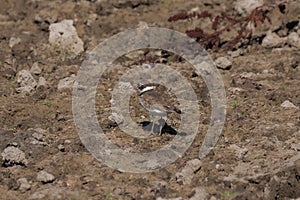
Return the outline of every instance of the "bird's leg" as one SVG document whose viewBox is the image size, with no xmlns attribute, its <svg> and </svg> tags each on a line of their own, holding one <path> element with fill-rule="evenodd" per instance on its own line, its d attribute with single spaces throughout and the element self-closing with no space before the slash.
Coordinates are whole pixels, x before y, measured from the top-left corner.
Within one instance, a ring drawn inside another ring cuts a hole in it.
<svg viewBox="0 0 300 200">
<path fill-rule="evenodd" d="M 160 137 L 162 135 L 162 131 L 165 121 L 162 117 L 158 120 L 159 127 L 159 131 Z"/>
<path fill-rule="evenodd" d="M 151 134 L 154 134 L 154 125 L 155 117 L 151 115 L 150 118 L 151 119 L 152 118 L 151 122 L 149 123 L 152 123 L 151 128 L 150 132 L 151 130 Z"/>
</svg>

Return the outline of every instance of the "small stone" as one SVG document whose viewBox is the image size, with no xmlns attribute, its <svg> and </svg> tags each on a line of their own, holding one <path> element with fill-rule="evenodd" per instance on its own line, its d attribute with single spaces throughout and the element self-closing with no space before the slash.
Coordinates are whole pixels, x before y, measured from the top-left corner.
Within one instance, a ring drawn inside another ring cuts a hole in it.
<svg viewBox="0 0 300 200">
<path fill-rule="evenodd" d="M 84 51 L 83 42 L 78 36 L 78 35 L 74 26 L 73 25 L 73 20 L 64 20 L 58 23 L 54 23 L 49 26 L 50 33 L 49 36 L 49 43 L 55 47 L 55 48 L 59 48 L 61 50 L 66 51 L 66 53 L 70 54 L 71 57 L 75 57 L 79 54 Z"/>
<path fill-rule="evenodd" d="M 32 137 L 37 140 L 40 141 L 44 141 L 44 136 L 41 134 L 36 132 L 32 134 Z"/>
<path fill-rule="evenodd" d="M 47 84 L 46 79 L 43 77 L 39 77 L 39 79 L 37 85 L 37 89 L 40 88 L 46 88 Z"/>
<path fill-rule="evenodd" d="M 294 105 L 294 104 L 287 100 L 285 101 L 281 104 L 281 107 L 286 108 L 294 108 L 298 109 L 300 108 Z"/>
<path fill-rule="evenodd" d="M 16 45 L 20 43 L 21 41 L 21 39 L 17 37 L 11 37 L 9 41 L 9 47 L 12 48 Z"/>
<path fill-rule="evenodd" d="M 198 188 L 194 188 L 193 191 L 194 195 L 188 200 L 207 200 L 209 195 L 206 191 L 206 190 L 200 187 L 196 187 Z"/>
<path fill-rule="evenodd" d="M 300 151 L 300 144 L 291 144 L 291 149 L 295 150 L 296 151 Z"/>
<path fill-rule="evenodd" d="M 270 31 L 268 31 L 266 36 L 264 38 L 262 42 L 262 46 L 266 48 L 270 48 L 279 47 L 283 46 L 286 42 L 286 38 L 280 38 L 277 34 Z"/>
<path fill-rule="evenodd" d="M 234 6 L 235 10 L 239 13 L 249 13 L 257 7 L 258 7 L 264 4 L 264 0 L 240 0 L 236 1 Z"/>
<path fill-rule="evenodd" d="M 59 151 L 64 152 L 65 150 L 65 149 L 64 145 L 60 144 L 58 146 Z"/>
<path fill-rule="evenodd" d="M 139 58 L 144 55 L 144 51 L 142 50 L 137 50 L 126 54 L 125 57 L 130 58 L 128 59 L 134 60 Z"/>
<path fill-rule="evenodd" d="M 235 156 L 236 154 L 237 158 L 241 159 L 245 157 L 245 156 L 248 152 L 248 149 L 246 148 L 242 148 L 235 144 L 233 144 L 228 147 L 228 148 L 235 151 Z"/>
<path fill-rule="evenodd" d="M 228 55 L 229 55 L 233 58 L 239 57 L 242 53 L 242 52 L 239 48 L 238 50 L 232 51 L 228 51 Z"/>
<path fill-rule="evenodd" d="M 28 199 L 30 200 L 41 199 L 57 200 L 60 199 L 82 199 L 82 193 L 80 193 L 77 191 L 71 190 L 65 187 L 61 187 L 52 185 L 48 185 L 46 189 L 38 189 L 34 191 Z"/>
<path fill-rule="evenodd" d="M 74 82 L 75 82 L 75 75 L 73 74 L 69 77 L 67 77 L 59 81 L 58 85 L 58 89 L 59 91 L 64 90 L 72 90 Z"/>
<path fill-rule="evenodd" d="M 198 159 L 194 159 L 189 161 L 188 161 L 186 165 L 182 170 L 181 172 L 177 173 L 176 174 L 176 180 L 178 183 L 182 183 L 183 185 L 190 184 L 194 175 L 194 173 L 201 169 L 202 162 Z"/>
<path fill-rule="evenodd" d="M 54 181 L 55 179 L 55 177 L 51 174 L 45 171 L 41 171 L 39 172 L 38 172 L 37 176 L 37 180 L 43 183 L 50 183 Z"/>
<path fill-rule="evenodd" d="M 158 200 L 183 200 L 183 198 L 182 197 L 170 198 L 165 198 L 159 197 L 155 199 Z"/>
<path fill-rule="evenodd" d="M 122 195 L 125 191 L 125 189 L 118 187 L 113 190 L 113 194 L 118 195 Z"/>
<path fill-rule="evenodd" d="M 21 70 L 18 74 L 18 76 L 17 83 L 21 86 L 15 90 L 18 92 L 25 93 L 27 92 L 28 93 L 32 92 L 37 85 L 37 83 L 35 79 L 33 77 L 29 71 L 25 70 Z"/>
<path fill-rule="evenodd" d="M 218 68 L 226 70 L 229 70 L 232 66 L 232 62 L 225 57 L 220 57 L 216 59 L 215 62 Z"/>
<path fill-rule="evenodd" d="M 28 162 L 25 156 L 25 153 L 19 149 L 15 147 L 11 146 L 9 146 L 1 153 L 4 166 L 21 165 L 27 166 Z"/>
<path fill-rule="evenodd" d="M 47 131 L 41 128 L 32 129 L 34 130 L 34 134 L 33 132 L 32 137 L 31 144 L 37 145 L 41 145 L 46 146 L 48 145 L 46 141 L 45 143 L 45 137 L 44 135 Z"/>
<path fill-rule="evenodd" d="M 240 78 L 245 79 L 250 79 L 255 77 L 257 75 L 252 72 L 244 72 L 240 74 Z"/>
<path fill-rule="evenodd" d="M 26 178 L 21 178 L 17 180 L 17 181 L 19 185 L 19 190 L 23 192 L 24 192 L 31 189 L 31 185 L 30 184 L 27 180 Z"/>
<path fill-rule="evenodd" d="M 31 73 L 37 75 L 41 74 L 42 71 L 37 62 L 35 62 L 32 66 L 30 70 Z"/>
<path fill-rule="evenodd" d="M 65 139 L 64 144 L 71 144 L 71 140 L 66 140 Z"/>
<path fill-rule="evenodd" d="M 124 122 L 124 120 L 123 116 L 118 114 L 119 113 L 113 113 L 111 114 L 113 115 L 109 116 L 109 120 L 114 121 L 118 124 L 120 124 Z"/>
<path fill-rule="evenodd" d="M 287 39 L 288 44 L 297 48 L 300 49 L 300 36 L 295 32 L 293 32 L 288 35 L 288 41 Z"/>
<path fill-rule="evenodd" d="M 138 24 L 138 28 L 141 29 L 145 29 L 149 27 L 147 23 L 143 21 L 140 21 Z"/>
</svg>

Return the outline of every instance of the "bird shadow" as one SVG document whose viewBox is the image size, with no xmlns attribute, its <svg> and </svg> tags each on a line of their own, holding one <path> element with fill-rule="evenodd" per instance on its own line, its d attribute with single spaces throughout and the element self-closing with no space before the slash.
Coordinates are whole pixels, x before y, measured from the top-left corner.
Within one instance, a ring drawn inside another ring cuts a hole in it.
<svg viewBox="0 0 300 200">
<path fill-rule="evenodd" d="M 163 127 L 161 132 L 162 134 L 166 133 L 171 135 L 175 135 L 179 134 L 176 130 L 166 123 L 165 123 Z M 139 123 L 142 125 L 143 130 L 150 132 L 152 127 L 153 122 L 145 121 Z M 160 128 L 158 124 L 154 124 L 153 131 L 153 132 L 158 134 L 160 130 L 159 128 Z"/>
</svg>

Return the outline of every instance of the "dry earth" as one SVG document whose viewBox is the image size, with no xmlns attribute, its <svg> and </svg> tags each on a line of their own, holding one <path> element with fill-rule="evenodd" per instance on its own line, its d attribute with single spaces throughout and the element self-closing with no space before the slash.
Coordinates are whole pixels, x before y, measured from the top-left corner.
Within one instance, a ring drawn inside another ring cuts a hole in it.
<svg viewBox="0 0 300 200">
<path fill-rule="evenodd" d="M 2 164 L 0 168 L 0 199 L 150 199 L 300 199 L 300 128 L 300 53 L 299 48 L 287 43 L 268 48 L 263 47 L 261 43 L 267 31 L 272 30 L 282 38 L 292 33 L 299 34 L 300 2 L 295 0 L 286 7 L 288 12 L 284 15 L 275 10 L 270 17 L 274 23 L 265 25 L 260 30 L 260 40 L 231 52 L 209 52 L 213 59 L 224 56 L 233 63 L 230 69 L 220 71 L 223 78 L 227 96 L 227 116 L 223 132 L 217 144 L 210 154 L 198 162 L 198 151 L 209 124 L 210 109 L 210 97 L 202 78 L 196 74 L 190 64 L 178 61 L 173 55 L 166 58 L 166 62 L 189 80 L 197 94 L 201 115 L 198 134 L 195 140 L 184 156 L 165 168 L 149 173 L 136 174 L 117 171 L 104 165 L 93 157 L 84 146 L 78 136 L 72 114 L 72 87 L 58 90 L 58 82 L 77 73 L 86 53 L 96 47 L 100 42 L 113 35 L 129 28 L 136 28 L 145 22 L 150 26 L 166 27 L 183 32 L 187 29 L 198 25 L 197 20 L 168 23 L 168 17 L 184 10 L 188 11 L 197 7 L 214 13 L 233 10 L 233 1 L 212 0 L 208 1 L 158 0 L 114 0 L 110 1 L 64 0 L 47 1 L 41 0 L 0 0 L 0 150 L 2 154 Z M 112 90 L 121 75 L 133 67 L 137 59 L 125 56 L 115 62 L 99 81 L 96 108 L 99 121 L 108 137 L 122 148 L 129 148 L 134 152 L 147 152 L 159 148 L 170 141 L 177 132 L 179 115 L 169 116 L 162 136 L 156 136 L 150 139 L 135 139 L 122 132 L 110 118 L 110 102 Z M 65 19 L 72 19 L 78 35 L 84 43 L 84 52 L 74 58 L 59 48 L 49 45 L 49 24 L 60 22 Z M 31 72 L 34 79 L 39 80 L 42 76 L 48 84 L 35 88 L 29 93 L 18 92 L 18 73 L 22 70 L 31 70 L 33 65 L 38 67 Z M 141 123 L 149 121 L 149 117 L 139 104 L 136 95 L 131 98 L 131 115 L 134 121 Z M 281 106 L 284 101 L 290 101 L 294 106 L 287 107 Z M 150 51 L 147 55 L 159 52 Z"/>
</svg>

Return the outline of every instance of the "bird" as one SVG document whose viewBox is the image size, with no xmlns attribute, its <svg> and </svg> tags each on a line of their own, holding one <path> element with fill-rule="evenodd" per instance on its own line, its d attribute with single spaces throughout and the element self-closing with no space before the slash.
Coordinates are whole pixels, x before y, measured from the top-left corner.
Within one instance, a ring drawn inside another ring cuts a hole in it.
<svg viewBox="0 0 300 200">
<path fill-rule="evenodd" d="M 165 123 L 166 120 L 164 119 L 168 114 L 173 113 L 181 114 L 181 110 L 177 108 L 176 102 L 172 97 L 171 99 L 170 91 L 166 90 L 166 88 L 161 85 L 155 84 L 147 84 L 145 85 L 140 85 L 138 86 L 139 90 L 139 102 L 142 107 L 147 111 L 149 112 L 150 118 L 152 117 L 153 119 L 151 128 L 151 132 L 154 133 L 155 118 L 160 118 L 156 121 L 158 122 L 159 130 L 159 135 L 162 135 L 162 128 L 164 127 Z"/>
</svg>

